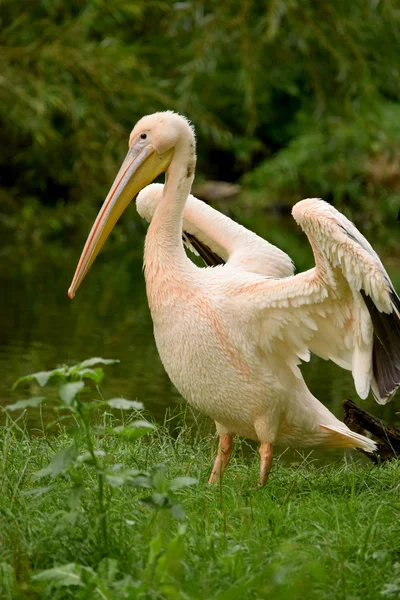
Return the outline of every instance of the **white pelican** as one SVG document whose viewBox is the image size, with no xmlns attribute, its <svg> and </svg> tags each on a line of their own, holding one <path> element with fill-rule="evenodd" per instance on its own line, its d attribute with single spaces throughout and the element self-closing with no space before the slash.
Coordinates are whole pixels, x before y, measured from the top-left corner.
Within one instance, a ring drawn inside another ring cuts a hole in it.
<svg viewBox="0 0 400 600">
<path fill-rule="evenodd" d="M 146 237 L 144 259 L 147 294 L 154 326 L 155 339 L 162 362 L 173 383 L 188 402 L 214 420 L 221 440 L 209 482 L 219 481 L 231 455 L 233 433 L 260 441 L 260 486 L 266 482 L 272 462 L 272 445 L 359 448 L 371 453 L 375 448 L 374 442 L 350 430 L 310 393 L 298 367 L 302 360 L 308 360 L 311 351 L 352 371 L 356 389 L 361 398 L 365 398 L 371 388 L 378 402 L 385 403 L 400 385 L 400 301 L 380 260 L 369 244 L 350 221 L 330 205 L 319 199 L 302 200 L 293 207 L 293 215 L 307 235 L 314 252 L 316 267 L 294 276 L 291 260 L 286 254 L 190 195 L 196 160 L 194 131 L 185 118 L 171 111 L 143 117 L 135 126 L 130 137 L 128 153 L 94 224 L 82 253 L 69 293 L 72 298 L 119 217 L 135 195 L 160 174 L 166 172 L 165 186 L 151 186 L 138 195 L 138 211 L 151 222 Z M 186 255 L 182 242 L 183 238 L 213 268 L 198 268 Z"/>
</svg>

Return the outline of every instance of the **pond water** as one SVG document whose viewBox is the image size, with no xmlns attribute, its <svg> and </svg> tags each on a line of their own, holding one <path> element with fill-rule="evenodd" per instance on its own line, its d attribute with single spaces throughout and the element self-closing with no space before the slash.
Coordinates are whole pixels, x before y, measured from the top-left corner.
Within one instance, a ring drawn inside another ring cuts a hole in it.
<svg viewBox="0 0 400 600">
<path fill-rule="evenodd" d="M 158 420 L 163 420 L 166 409 L 182 402 L 181 397 L 170 382 L 158 358 L 152 332 L 152 325 L 146 299 L 142 267 L 142 252 L 145 229 L 132 210 L 128 219 L 98 258 L 73 302 L 67 296 L 67 291 L 87 233 L 83 232 L 57 243 L 56 250 L 50 245 L 43 245 L 21 253 L 17 242 L 4 252 L 0 277 L 0 405 L 4 406 L 21 398 L 39 394 L 34 385 L 11 391 L 12 384 L 21 375 L 53 368 L 60 364 L 72 364 L 93 356 L 119 359 L 121 363 L 105 368 L 106 377 L 101 385 L 103 395 L 109 398 L 119 396 L 142 401 Z M 311 391 L 341 419 L 343 398 L 349 397 L 379 416 L 392 423 L 398 422 L 395 401 L 382 408 L 371 399 L 363 403 L 356 395 L 350 374 L 332 364 L 313 357 L 312 362 L 301 367 Z M 235 215 L 236 219 L 253 226 L 255 230 L 290 253 L 301 270 L 310 266 L 312 259 L 306 237 L 296 231 L 291 220 L 263 215 L 249 222 L 244 215 Z M 27 426 L 33 430 L 41 427 L 38 413 L 32 409 L 27 416 Z M 391 276 L 395 278 L 397 261 L 387 256 L 386 264 Z"/>
</svg>

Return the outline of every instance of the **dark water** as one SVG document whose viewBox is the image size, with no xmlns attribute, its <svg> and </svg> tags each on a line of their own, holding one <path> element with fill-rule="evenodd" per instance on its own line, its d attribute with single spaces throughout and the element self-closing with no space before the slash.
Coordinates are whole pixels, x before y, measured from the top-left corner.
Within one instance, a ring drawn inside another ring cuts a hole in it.
<svg viewBox="0 0 400 600">
<path fill-rule="evenodd" d="M 142 250 L 145 230 L 132 212 L 131 219 L 108 245 L 97 260 L 73 301 L 67 297 L 67 291 L 86 236 L 85 231 L 71 239 L 59 240 L 55 245 L 45 244 L 23 249 L 11 239 L 3 250 L 0 277 L 0 405 L 4 406 L 21 398 L 39 394 L 39 390 L 32 386 L 11 391 L 12 384 L 19 376 L 42 370 L 48 370 L 60 364 L 72 364 L 93 356 L 120 359 L 120 364 L 105 368 L 106 376 L 101 388 L 105 397 L 122 396 L 129 399 L 140 399 L 159 421 L 163 418 L 166 408 L 179 404 L 182 400 L 165 373 L 158 357 L 153 338 L 151 319 L 147 305 L 142 268 Z M 311 363 L 303 366 L 304 375 L 311 391 L 341 419 L 343 398 L 349 397 L 391 423 L 397 422 L 396 411 L 400 397 L 385 407 L 378 406 L 371 399 L 363 403 L 356 396 L 350 374 L 330 363 L 314 358 Z M 311 255 L 306 237 L 296 231 L 290 221 L 263 216 L 252 223 L 235 216 L 290 253 L 301 270 L 311 265 Z M 28 417 L 28 426 L 33 429 L 40 426 L 39 414 L 32 409 Z M 396 271 L 396 259 L 387 256 L 386 264 L 390 274 L 394 279 Z"/>
</svg>

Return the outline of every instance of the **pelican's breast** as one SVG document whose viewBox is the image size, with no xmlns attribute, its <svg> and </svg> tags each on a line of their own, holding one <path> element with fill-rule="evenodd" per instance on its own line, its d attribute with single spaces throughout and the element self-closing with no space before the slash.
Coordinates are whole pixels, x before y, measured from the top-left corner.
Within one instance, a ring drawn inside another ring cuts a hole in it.
<svg viewBox="0 0 400 600">
<path fill-rule="evenodd" d="M 232 326 L 232 316 L 225 313 L 223 303 L 218 302 L 206 281 L 181 276 L 177 273 L 155 273 L 146 271 L 147 294 L 154 325 L 154 335 L 161 360 L 171 380 L 185 399 L 193 406 L 219 422 L 240 423 L 243 428 L 247 422 L 252 427 L 255 412 L 260 409 L 259 403 L 265 401 L 261 391 L 257 396 L 257 378 L 253 373 L 252 344 L 248 342 L 245 349 L 234 335 L 241 328 Z M 260 380 L 260 391 L 263 386 Z"/>
</svg>

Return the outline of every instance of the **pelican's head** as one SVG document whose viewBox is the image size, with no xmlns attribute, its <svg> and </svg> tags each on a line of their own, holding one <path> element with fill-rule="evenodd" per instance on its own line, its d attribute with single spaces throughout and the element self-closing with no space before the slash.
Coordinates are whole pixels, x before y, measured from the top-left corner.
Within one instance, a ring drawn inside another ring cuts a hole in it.
<svg viewBox="0 0 400 600">
<path fill-rule="evenodd" d="M 136 194 L 162 173 L 167 171 L 175 154 L 187 154 L 190 145 L 194 153 L 194 132 L 187 119 L 179 114 L 168 111 L 145 116 L 138 121 L 130 135 L 128 153 L 119 171 L 98 215 L 89 235 L 79 261 L 68 295 L 73 298 L 78 288 L 118 219 Z"/>
<path fill-rule="evenodd" d="M 145 141 L 153 145 L 157 153 L 162 154 L 178 147 L 186 142 L 191 142 L 194 137 L 194 129 L 185 117 L 171 111 L 165 111 L 156 113 L 142 117 L 135 125 L 129 137 L 129 149 L 135 144 Z"/>
</svg>

